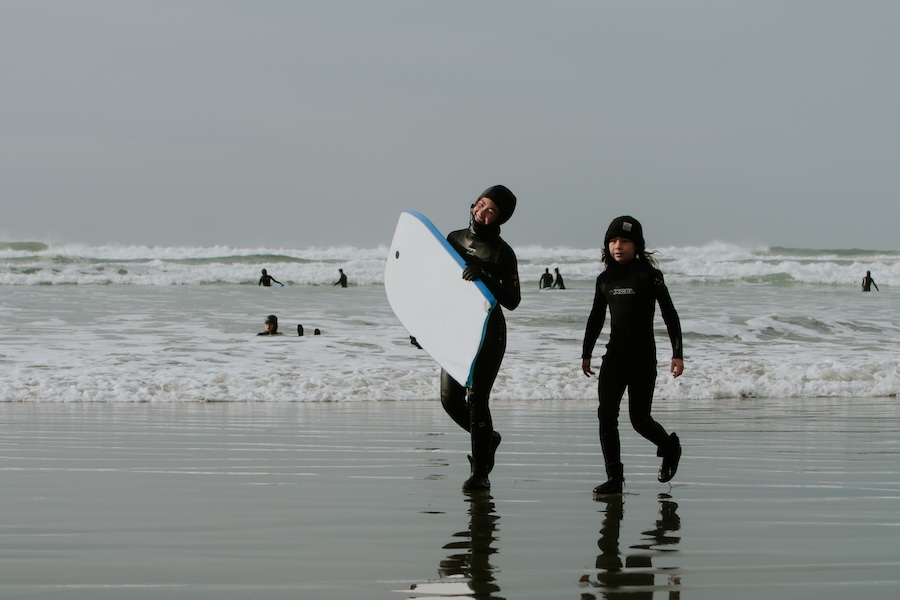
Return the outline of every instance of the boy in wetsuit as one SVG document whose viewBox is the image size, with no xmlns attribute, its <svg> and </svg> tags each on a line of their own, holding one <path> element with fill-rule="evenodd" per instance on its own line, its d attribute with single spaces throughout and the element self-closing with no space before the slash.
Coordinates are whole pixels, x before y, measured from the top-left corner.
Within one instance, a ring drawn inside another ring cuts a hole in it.
<svg viewBox="0 0 900 600">
<path fill-rule="evenodd" d="M 629 416 L 634 429 L 657 446 L 657 456 L 664 458 L 658 476 L 659 482 L 668 482 L 674 477 L 681 455 L 681 446 L 677 434 L 667 434 L 664 428 L 651 417 L 651 406 L 657 372 L 656 348 L 653 329 L 655 307 L 658 303 L 672 345 L 671 374 L 678 378 L 684 370 L 680 321 L 655 260 L 646 250 L 641 225 L 634 217 L 624 216 L 612 221 L 605 236 L 602 259 L 607 269 L 597 277 L 595 297 L 584 335 L 582 358 L 582 370 L 586 376 L 592 376 L 591 355 L 609 309 L 611 330 L 600 370 L 598 387 L 599 399 L 598 413 L 600 438 L 608 480 L 594 489 L 594 495 L 601 496 L 622 493 L 624 480 L 618 425 L 619 406 L 627 387 L 629 398 Z"/>
</svg>

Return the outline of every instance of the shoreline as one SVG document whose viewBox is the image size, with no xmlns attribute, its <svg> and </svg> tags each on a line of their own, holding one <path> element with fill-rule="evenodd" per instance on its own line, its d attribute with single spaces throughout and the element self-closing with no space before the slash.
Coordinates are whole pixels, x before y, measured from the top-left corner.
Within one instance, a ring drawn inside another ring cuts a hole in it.
<svg viewBox="0 0 900 600">
<path fill-rule="evenodd" d="M 419 598 L 463 591 L 480 598 L 602 598 L 621 591 L 668 598 L 844 598 L 850 593 L 867 598 L 895 598 L 900 588 L 900 552 L 896 545 L 900 491 L 900 445 L 894 427 L 900 414 L 897 399 L 660 401 L 653 410 L 660 423 L 681 436 L 685 454 L 672 486 L 656 482 L 658 461 L 651 446 L 621 421 L 627 492 L 620 502 L 596 502 L 590 492 L 603 476 L 593 401 L 498 401 L 493 407 L 495 425 L 503 434 L 489 496 L 467 497 L 458 488 L 467 475 L 468 440 L 434 401 L 307 404 L 0 404 L 0 504 L 4 509 L 1 598 L 245 598 Z"/>
</svg>

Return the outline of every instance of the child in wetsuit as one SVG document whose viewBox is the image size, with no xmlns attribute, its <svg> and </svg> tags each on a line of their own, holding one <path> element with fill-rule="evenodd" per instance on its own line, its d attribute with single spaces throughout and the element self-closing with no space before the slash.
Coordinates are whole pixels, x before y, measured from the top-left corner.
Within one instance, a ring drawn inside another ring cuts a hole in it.
<svg viewBox="0 0 900 600">
<path fill-rule="evenodd" d="M 463 278 L 470 281 L 480 279 L 498 301 L 488 320 L 482 346 L 474 364 L 471 389 L 456 381 L 443 369 L 441 375 L 441 398 L 444 409 L 455 422 L 470 433 L 472 453 L 471 458 L 472 474 L 463 485 L 463 490 L 468 492 L 491 489 L 488 474 L 493 470 L 495 453 L 502 437 L 494 430 L 489 404 L 490 393 L 504 356 L 506 345 L 506 322 L 500 306 L 513 311 L 521 301 L 516 256 L 512 249 L 500 236 L 500 226 L 510 218 L 516 208 L 516 196 L 503 185 L 496 185 L 485 190 L 471 207 L 469 228 L 449 233 L 446 239 L 467 263 Z"/>
<path fill-rule="evenodd" d="M 669 434 L 651 416 L 651 406 L 657 372 L 656 348 L 653 329 L 655 307 L 658 303 L 672 345 L 671 374 L 678 378 L 684 370 L 680 322 L 661 272 L 652 256 L 646 252 L 641 224 L 634 217 L 624 216 L 612 221 L 605 236 L 602 259 L 607 269 L 598 276 L 592 310 L 588 319 L 583 342 L 582 369 L 586 376 L 592 376 L 591 356 L 609 308 L 611 330 L 599 374 L 599 432 L 608 480 L 594 489 L 594 495 L 622 494 L 624 479 L 618 425 L 619 406 L 627 387 L 629 398 L 629 416 L 634 429 L 657 446 L 657 455 L 663 458 L 658 477 L 660 482 L 668 482 L 674 477 L 681 455 L 680 441 L 675 433 Z"/>
</svg>

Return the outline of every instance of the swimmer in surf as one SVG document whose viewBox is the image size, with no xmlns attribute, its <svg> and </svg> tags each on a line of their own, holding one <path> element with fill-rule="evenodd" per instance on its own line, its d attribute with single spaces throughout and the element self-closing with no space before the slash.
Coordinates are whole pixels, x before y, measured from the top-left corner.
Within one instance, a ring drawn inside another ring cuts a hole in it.
<svg viewBox="0 0 900 600">
<path fill-rule="evenodd" d="M 340 275 L 338 281 L 333 284 L 333 286 L 339 285 L 343 288 L 348 288 L 348 280 L 346 276 L 341 268 L 338 269 Z"/>
<path fill-rule="evenodd" d="M 549 272 L 549 268 L 546 268 L 544 273 L 541 276 L 539 283 L 539 289 L 551 288 L 553 281 L 553 276 Z"/>
<path fill-rule="evenodd" d="M 877 285 L 871 275 L 870 271 L 867 271 L 866 275 L 862 282 L 862 292 L 871 292 L 871 285 L 875 287 L 876 291 L 880 291 Z"/>
<path fill-rule="evenodd" d="M 262 274 L 259 281 L 258 285 L 260 286 L 271 287 L 272 282 L 277 283 L 283 287 L 285 285 L 277 280 L 272 276 L 268 274 L 266 269 L 262 269 Z"/>
<path fill-rule="evenodd" d="M 257 334 L 257 336 L 267 336 L 282 335 L 278 330 L 278 321 L 277 316 L 273 315 L 269 315 L 265 320 L 264 325 L 264 331 Z"/>
<path fill-rule="evenodd" d="M 553 284 L 553 288 L 562 290 L 566 289 L 558 268 L 554 269 L 555 276 L 555 280 Z"/>
</svg>

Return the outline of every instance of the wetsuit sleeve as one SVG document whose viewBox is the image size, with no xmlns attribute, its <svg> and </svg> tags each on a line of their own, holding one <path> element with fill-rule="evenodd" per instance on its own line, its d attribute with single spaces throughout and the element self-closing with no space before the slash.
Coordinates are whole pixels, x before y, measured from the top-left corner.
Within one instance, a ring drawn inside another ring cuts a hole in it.
<svg viewBox="0 0 900 600">
<path fill-rule="evenodd" d="M 682 332 L 680 324 L 680 320 L 666 285 L 660 272 L 655 282 L 656 295 L 657 301 L 660 307 L 661 314 L 666 325 L 672 348 L 673 355 L 672 358 L 683 359 L 683 347 Z"/>
<path fill-rule="evenodd" d="M 491 239 L 486 239 L 470 236 L 468 230 L 458 230 L 450 233 L 447 237 L 449 243 L 465 261 L 468 269 L 478 270 L 477 276 L 494 296 L 500 305 L 513 311 L 519 304 L 521 299 L 516 255 L 511 247 L 496 236 Z"/>
<path fill-rule="evenodd" d="M 509 246 L 504 245 L 497 266 L 486 272 L 486 276 L 482 278 L 483 283 L 494 296 L 499 304 L 509 310 L 513 310 L 520 304 L 521 296 L 517 266 L 517 258 Z"/>
<path fill-rule="evenodd" d="M 595 295 L 591 311 L 586 326 L 583 344 L 582 359 L 587 359 L 591 358 L 594 347 L 604 324 L 607 310 L 607 302 L 602 290 L 602 285 L 601 280 L 598 276 Z"/>
</svg>

